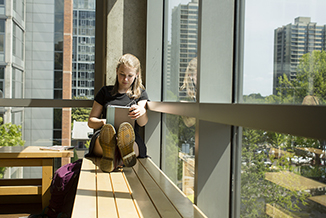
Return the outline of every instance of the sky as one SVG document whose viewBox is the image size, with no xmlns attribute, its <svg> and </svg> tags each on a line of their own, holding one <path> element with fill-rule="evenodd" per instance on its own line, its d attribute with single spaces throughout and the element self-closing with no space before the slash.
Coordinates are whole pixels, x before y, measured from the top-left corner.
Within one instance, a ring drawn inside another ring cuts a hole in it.
<svg viewBox="0 0 326 218">
<path fill-rule="evenodd" d="M 294 19 L 300 16 L 305 17 L 310 17 L 312 22 L 316 22 L 318 26 L 326 24 L 326 0 L 245 0 L 245 16 L 244 49 L 244 65 L 243 94 L 247 95 L 253 93 L 259 93 L 263 96 L 267 96 L 272 94 L 273 74 L 273 59 L 274 37 L 274 30 L 279 27 L 292 23 L 294 23 Z M 173 7 L 179 4 L 186 4 L 192 0 L 169 0 L 169 16 L 171 16 L 171 12 Z M 169 23 L 171 22 L 171 18 L 169 18 Z"/>
<path fill-rule="evenodd" d="M 273 72 L 273 57 L 274 35 L 274 30 L 277 28 L 290 23 L 294 23 L 294 19 L 299 16 L 311 18 L 311 22 L 316 22 L 318 26 L 326 24 L 326 15 L 325 11 L 326 7 L 326 0 L 246 0 L 245 13 L 244 53 L 244 73 L 243 94 L 260 93 L 263 97 L 272 94 Z"/>
</svg>

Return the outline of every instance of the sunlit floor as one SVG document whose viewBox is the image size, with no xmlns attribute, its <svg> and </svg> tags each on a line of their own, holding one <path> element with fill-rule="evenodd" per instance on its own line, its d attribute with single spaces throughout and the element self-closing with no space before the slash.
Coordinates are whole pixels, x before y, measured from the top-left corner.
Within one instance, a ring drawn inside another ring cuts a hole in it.
<svg viewBox="0 0 326 218">
<path fill-rule="evenodd" d="M 42 211 L 42 205 L 40 204 L 0 204 L 0 218 L 25 218 L 29 216 L 31 214 L 40 214 Z"/>
</svg>

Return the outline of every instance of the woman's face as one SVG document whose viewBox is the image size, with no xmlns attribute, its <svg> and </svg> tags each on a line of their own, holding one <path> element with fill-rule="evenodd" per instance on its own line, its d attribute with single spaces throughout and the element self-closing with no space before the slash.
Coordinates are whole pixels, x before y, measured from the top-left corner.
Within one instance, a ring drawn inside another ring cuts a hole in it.
<svg viewBox="0 0 326 218">
<path fill-rule="evenodd" d="M 136 73 L 136 69 L 132 68 L 129 67 L 123 64 L 122 65 L 121 64 L 117 70 L 117 75 L 119 86 L 119 90 L 122 91 L 127 91 L 134 81 L 137 75 Z"/>
</svg>

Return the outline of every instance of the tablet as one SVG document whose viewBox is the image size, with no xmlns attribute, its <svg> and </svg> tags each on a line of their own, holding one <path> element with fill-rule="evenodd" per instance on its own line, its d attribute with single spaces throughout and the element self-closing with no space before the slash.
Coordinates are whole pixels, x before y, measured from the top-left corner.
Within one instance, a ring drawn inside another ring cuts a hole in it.
<svg viewBox="0 0 326 218">
<path fill-rule="evenodd" d="M 112 105 L 108 105 L 107 108 L 106 118 L 106 122 L 109 123 L 115 127 L 116 131 L 117 131 L 121 123 L 126 122 L 130 123 L 134 128 L 134 126 L 135 120 L 132 119 L 128 116 L 130 107 L 120 106 Z"/>
</svg>

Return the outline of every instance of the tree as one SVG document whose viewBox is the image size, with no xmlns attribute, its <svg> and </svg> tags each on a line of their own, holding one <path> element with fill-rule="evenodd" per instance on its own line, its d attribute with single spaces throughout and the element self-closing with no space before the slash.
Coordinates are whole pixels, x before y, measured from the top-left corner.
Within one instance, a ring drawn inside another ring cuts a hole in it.
<svg viewBox="0 0 326 218">
<path fill-rule="evenodd" d="M 259 93 L 251 93 L 253 94 L 245 95 L 243 97 L 243 101 L 246 103 L 265 103 L 265 97 L 261 96 L 261 94 Z"/>
<path fill-rule="evenodd" d="M 0 136 L 1 134 L 0 142 L 0 146 L 23 146 L 25 142 L 22 138 L 21 128 L 23 128 L 19 125 L 14 125 L 16 124 L 9 123 L 1 124 L 2 123 L 3 123 L 3 119 L 0 117 Z"/>
<path fill-rule="evenodd" d="M 293 212 L 300 211 L 300 205 L 306 205 L 306 198 L 310 195 L 305 192 L 299 192 L 296 190 L 289 190 L 265 179 L 265 176 L 267 172 L 290 171 L 293 169 L 288 158 L 290 156 L 284 156 L 276 159 L 275 155 L 269 156 L 268 152 L 266 152 L 268 147 L 282 148 L 286 146 L 287 136 L 282 134 L 260 131 L 262 130 L 254 130 L 245 128 L 243 129 L 242 152 L 241 177 L 241 217 L 269 217 L 265 213 L 265 204 L 278 205 L 275 207 L 286 208 Z M 266 161 L 270 159 L 270 164 Z"/>
<path fill-rule="evenodd" d="M 302 104 L 305 97 L 310 96 L 314 97 L 315 101 L 315 104 L 326 104 L 326 51 L 313 51 L 309 53 L 303 55 L 298 66 L 297 71 L 296 79 L 290 80 L 287 75 L 284 74 L 282 77 L 279 77 L 279 82 L 280 86 L 278 89 L 278 95 L 283 97 L 284 103 L 289 103 Z"/>
<path fill-rule="evenodd" d="M 81 122 L 86 122 L 88 119 L 89 115 L 91 111 L 91 108 L 72 108 L 71 116 L 72 124 L 74 119 L 75 120 Z M 87 97 L 74 97 L 74 99 L 79 100 L 87 100 Z"/>
<path fill-rule="evenodd" d="M 309 53 L 303 55 L 298 66 L 297 71 L 296 79 L 290 80 L 284 73 L 283 77 L 280 77 L 280 86 L 278 96 L 283 99 L 283 103 L 305 104 L 314 105 L 326 105 L 326 50 L 318 51 L 316 50 Z M 297 147 L 309 147 L 321 149 L 325 146 L 325 141 L 315 140 L 317 139 L 309 139 L 302 137 L 293 137 L 293 144 Z M 314 159 L 314 164 L 319 170 L 320 160 L 320 156 L 315 152 Z"/>
<path fill-rule="evenodd" d="M 71 115 L 72 123 L 74 119 L 75 120 L 81 122 L 87 122 L 88 120 L 89 115 L 91 110 L 90 108 L 72 108 L 72 112 Z"/>
<path fill-rule="evenodd" d="M 3 119 L 4 118 L 0 117 L 0 141 L 0 146 L 23 146 L 25 142 L 26 141 L 22 140 L 21 126 L 20 125 L 16 125 L 11 123 L 7 123 L 3 124 Z M 0 167 L 0 179 L 3 178 L 4 172 L 6 168 L 4 167 Z"/>
</svg>

